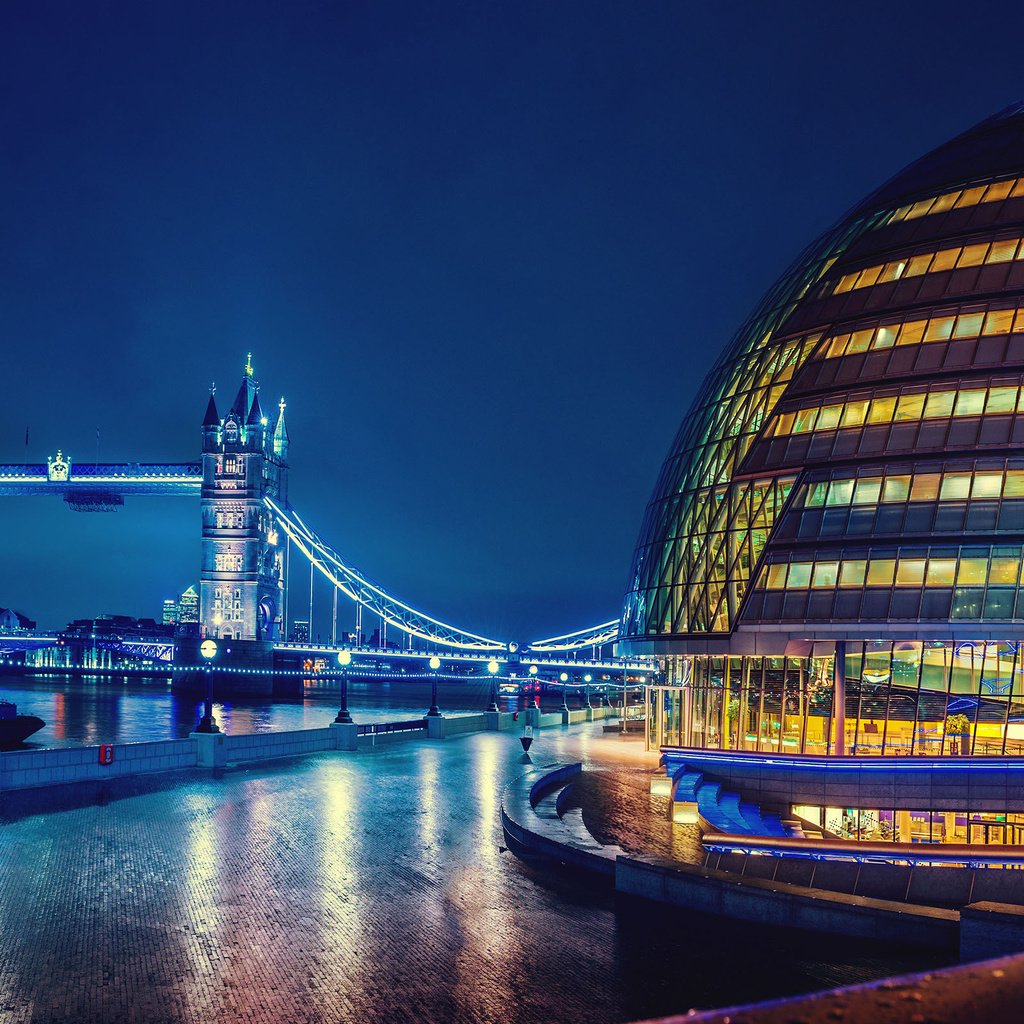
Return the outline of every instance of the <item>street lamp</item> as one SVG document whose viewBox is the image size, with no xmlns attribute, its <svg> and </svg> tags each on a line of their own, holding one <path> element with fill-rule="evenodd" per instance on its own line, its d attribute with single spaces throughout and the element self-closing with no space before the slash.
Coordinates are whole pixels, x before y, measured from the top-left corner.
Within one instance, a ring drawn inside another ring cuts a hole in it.
<svg viewBox="0 0 1024 1024">
<path fill-rule="evenodd" d="M 437 696 L 437 673 L 440 667 L 441 662 L 438 656 L 434 655 L 429 660 L 429 666 L 431 670 L 431 704 L 426 717 L 441 717 L 438 705 Z"/>
<path fill-rule="evenodd" d="M 211 639 L 207 639 L 200 644 L 199 652 L 204 661 L 203 670 L 205 685 L 204 714 L 196 726 L 196 733 L 219 733 L 220 729 L 213 718 L 213 696 L 212 661 L 218 653 L 218 647 L 215 641 Z"/>
<path fill-rule="evenodd" d="M 499 669 L 499 665 L 496 659 L 492 658 L 488 663 L 487 670 L 490 675 L 490 701 L 487 712 L 498 712 L 496 681 L 495 678 Z"/>
<path fill-rule="evenodd" d="M 567 703 L 567 685 L 568 677 L 567 673 L 562 672 L 559 678 L 563 685 L 562 687 L 563 701 L 561 710 L 567 713 L 569 709 Z"/>
<path fill-rule="evenodd" d="M 585 689 L 585 707 L 591 707 L 590 694 L 590 684 L 592 681 L 592 675 L 588 673 L 584 675 Z"/>
<path fill-rule="evenodd" d="M 352 660 L 351 652 L 347 650 L 338 651 L 337 659 L 342 670 L 341 679 L 341 695 L 340 708 L 335 720 L 335 724 L 352 724 L 353 720 L 348 708 L 347 700 L 348 670 Z"/>
</svg>

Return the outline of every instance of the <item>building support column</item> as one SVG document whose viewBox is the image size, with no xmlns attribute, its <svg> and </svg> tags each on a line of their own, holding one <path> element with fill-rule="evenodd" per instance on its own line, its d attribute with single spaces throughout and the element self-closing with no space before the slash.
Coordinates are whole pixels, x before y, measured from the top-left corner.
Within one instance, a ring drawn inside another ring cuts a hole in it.
<svg viewBox="0 0 1024 1024">
<path fill-rule="evenodd" d="M 833 719 L 835 723 L 835 730 L 836 736 L 834 754 L 841 756 L 845 755 L 845 719 L 846 685 L 845 673 L 846 641 L 837 641 L 835 646 L 834 671 Z"/>
</svg>

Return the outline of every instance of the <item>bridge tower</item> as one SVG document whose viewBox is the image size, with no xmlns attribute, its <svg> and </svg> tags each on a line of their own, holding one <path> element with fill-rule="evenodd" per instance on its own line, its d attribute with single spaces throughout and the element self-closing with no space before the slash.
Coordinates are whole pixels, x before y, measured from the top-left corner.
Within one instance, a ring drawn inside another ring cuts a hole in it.
<svg viewBox="0 0 1024 1024">
<path fill-rule="evenodd" d="M 283 398 L 273 428 L 262 408 L 249 354 L 239 391 L 225 417 L 219 417 L 213 388 L 202 425 L 202 561 L 200 577 L 200 623 L 204 636 L 238 640 L 269 641 L 282 637 L 286 566 L 283 542 L 262 499 L 269 496 L 283 506 L 287 501 L 287 471 L 288 439 Z"/>
</svg>

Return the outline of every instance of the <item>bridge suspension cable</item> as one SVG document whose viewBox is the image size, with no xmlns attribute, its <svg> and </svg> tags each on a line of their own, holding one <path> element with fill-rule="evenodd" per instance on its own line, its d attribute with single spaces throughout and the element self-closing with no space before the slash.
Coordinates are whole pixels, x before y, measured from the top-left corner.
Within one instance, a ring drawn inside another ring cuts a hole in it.
<svg viewBox="0 0 1024 1024">
<path fill-rule="evenodd" d="M 595 625 L 574 632 L 529 643 L 527 649 L 536 652 L 549 652 L 578 650 L 590 647 L 600 647 L 617 639 L 619 631 L 619 619 Z"/>
<path fill-rule="evenodd" d="M 465 650 L 488 652 L 508 649 L 506 643 L 474 634 L 433 618 L 393 597 L 349 565 L 329 546 L 307 526 L 293 508 L 284 509 L 270 498 L 264 498 L 265 503 L 289 538 L 309 561 L 339 590 L 351 600 L 375 613 L 385 622 L 412 636 L 440 645 Z"/>
</svg>

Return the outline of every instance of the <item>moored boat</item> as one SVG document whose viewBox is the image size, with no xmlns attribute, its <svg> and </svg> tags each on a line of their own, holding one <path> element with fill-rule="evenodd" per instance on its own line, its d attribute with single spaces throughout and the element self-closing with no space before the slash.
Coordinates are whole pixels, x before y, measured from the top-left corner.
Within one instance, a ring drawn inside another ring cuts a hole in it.
<svg viewBox="0 0 1024 1024">
<path fill-rule="evenodd" d="M 46 723 L 35 715 L 18 715 L 16 704 L 5 700 L 0 700 L 0 750 L 8 750 L 16 748 L 30 736 L 42 729 Z"/>
</svg>

